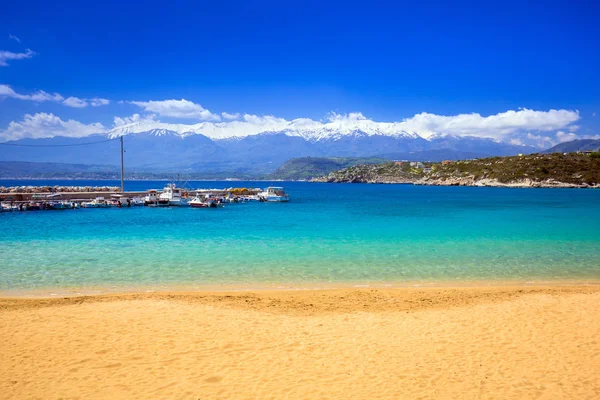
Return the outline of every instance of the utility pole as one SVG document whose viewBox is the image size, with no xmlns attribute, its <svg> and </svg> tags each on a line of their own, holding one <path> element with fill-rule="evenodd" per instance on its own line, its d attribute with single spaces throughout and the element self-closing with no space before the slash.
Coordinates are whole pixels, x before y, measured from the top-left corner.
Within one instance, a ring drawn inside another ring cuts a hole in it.
<svg viewBox="0 0 600 400">
<path fill-rule="evenodd" d="M 124 192 L 124 153 L 123 136 L 120 136 L 120 140 L 121 158 L 121 192 Z"/>
</svg>

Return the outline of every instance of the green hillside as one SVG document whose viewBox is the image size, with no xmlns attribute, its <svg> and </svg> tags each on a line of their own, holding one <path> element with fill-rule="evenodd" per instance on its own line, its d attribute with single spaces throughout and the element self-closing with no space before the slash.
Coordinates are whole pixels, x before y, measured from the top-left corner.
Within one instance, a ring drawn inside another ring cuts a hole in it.
<svg viewBox="0 0 600 400">
<path fill-rule="evenodd" d="M 360 164 L 378 164 L 388 162 L 380 158 L 352 158 L 338 157 L 334 158 L 318 157 L 303 157 L 301 158 L 294 158 L 287 161 L 269 177 L 273 179 L 290 180 L 298 180 L 309 179 L 328 174 L 336 170 Z"/>
<path fill-rule="evenodd" d="M 387 183 L 411 183 L 431 185 L 498 186 L 543 187 L 587 187 L 600 185 L 600 153 L 585 154 L 573 153 L 566 154 L 556 153 L 552 154 L 535 154 L 519 156 L 485 158 L 481 159 L 438 163 L 425 163 L 424 169 L 416 169 L 408 163 L 388 163 L 380 165 L 359 165 L 335 171 L 315 179 L 313 181 L 326 182 Z"/>
</svg>

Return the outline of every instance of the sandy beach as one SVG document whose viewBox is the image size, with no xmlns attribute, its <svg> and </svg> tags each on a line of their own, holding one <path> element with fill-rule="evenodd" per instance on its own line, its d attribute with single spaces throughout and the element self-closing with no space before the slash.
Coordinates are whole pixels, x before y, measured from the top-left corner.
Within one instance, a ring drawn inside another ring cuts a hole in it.
<svg viewBox="0 0 600 400">
<path fill-rule="evenodd" d="M 567 286 L 563 287 L 522 287 L 407 289 L 345 289 L 341 290 L 226 293 L 151 293 L 41 299 L 0 298 L 0 392 L 3 399 L 370 399 L 460 398 L 465 399 L 600 399 L 600 286 Z"/>
</svg>

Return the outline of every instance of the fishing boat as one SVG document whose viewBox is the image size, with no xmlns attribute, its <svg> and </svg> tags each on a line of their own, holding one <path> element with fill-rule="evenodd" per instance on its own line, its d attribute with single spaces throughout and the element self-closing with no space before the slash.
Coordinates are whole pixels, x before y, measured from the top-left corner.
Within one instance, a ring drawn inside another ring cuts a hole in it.
<svg viewBox="0 0 600 400">
<path fill-rule="evenodd" d="M 131 205 L 134 206 L 144 206 L 144 200 L 139 197 L 133 197 L 131 200 Z"/>
<path fill-rule="evenodd" d="M 194 208 L 207 208 L 210 206 L 204 197 L 205 196 L 198 195 L 193 198 L 193 199 L 189 201 L 189 205 Z"/>
<path fill-rule="evenodd" d="M 271 186 L 273 187 L 268 187 L 262 192 L 258 193 L 259 200 L 263 202 L 289 202 L 289 195 L 285 193 L 284 188 L 282 187 L 277 187 Z"/>
<path fill-rule="evenodd" d="M 122 207 L 127 207 L 131 205 L 131 201 L 126 197 L 122 195 L 118 194 L 112 194 L 111 197 L 111 201 L 110 201 L 113 206 Z"/>
<path fill-rule="evenodd" d="M 159 196 L 157 190 L 151 189 L 150 191 L 149 189 L 144 199 L 144 205 L 146 206 L 153 207 L 157 207 L 158 205 Z"/>
<path fill-rule="evenodd" d="M 80 205 L 84 208 L 106 208 L 112 206 L 103 198 L 105 197 L 96 197 L 95 199 L 89 202 L 84 202 Z"/>
<path fill-rule="evenodd" d="M 0 204 L 2 211 L 6 212 L 19 211 L 19 206 L 16 204 L 11 203 L 13 202 L 4 202 Z"/>
<path fill-rule="evenodd" d="M 70 202 L 62 199 L 62 193 L 55 193 L 47 196 L 48 202 L 45 203 L 43 208 L 49 210 L 61 210 L 75 208 L 75 203 Z"/>
<path fill-rule="evenodd" d="M 163 205 L 174 206 L 189 206 L 187 198 L 183 197 L 181 188 L 177 188 L 174 183 L 170 183 L 165 187 L 163 191 L 159 196 L 159 206 Z"/>
<path fill-rule="evenodd" d="M 223 204 L 220 198 L 217 197 L 211 193 L 207 194 L 197 194 L 189 203 L 190 206 L 196 208 L 212 208 L 223 207 Z"/>
</svg>

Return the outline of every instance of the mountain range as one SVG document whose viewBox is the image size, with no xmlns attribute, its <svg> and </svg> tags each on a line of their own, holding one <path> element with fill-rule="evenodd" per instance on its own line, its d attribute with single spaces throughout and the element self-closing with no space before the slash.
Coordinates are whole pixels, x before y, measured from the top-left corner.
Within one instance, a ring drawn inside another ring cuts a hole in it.
<svg viewBox="0 0 600 400">
<path fill-rule="evenodd" d="M 600 139 L 580 139 L 567 142 L 560 143 L 556 145 L 549 149 L 543 151 L 540 153 L 566 153 L 582 151 L 600 151 Z"/>
<path fill-rule="evenodd" d="M 464 159 L 492 156 L 504 156 L 537 151 L 534 147 L 514 145 L 483 138 L 439 134 L 424 138 L 416 134 L 394 129 L 393 123 L 390 127 L 362 125 L 336 128 L 335 124 L 322 125 L 318 127 L 286 126 L 286 130 L 262 132 L 245 136 L 207 134 L 190 131 L 190 125 L 171 125 L 145 130 L 148 126 L 140 123 L 122 126 L 104 134 L 98 134 L 80 138 L 59 137 L 39 139 L 22 139 L 3 143 L 0 161 L 15 161 L 84 164 L 120 165 L 119 140 L 110 140 L 124 136 L 126 168 L 138 171 L 196 173 L 226 173 L 233 177 L 270 174 L 292 157 L 375 157 L 391 160 L 409 160 L 434 161 Z"/>
</svg>

